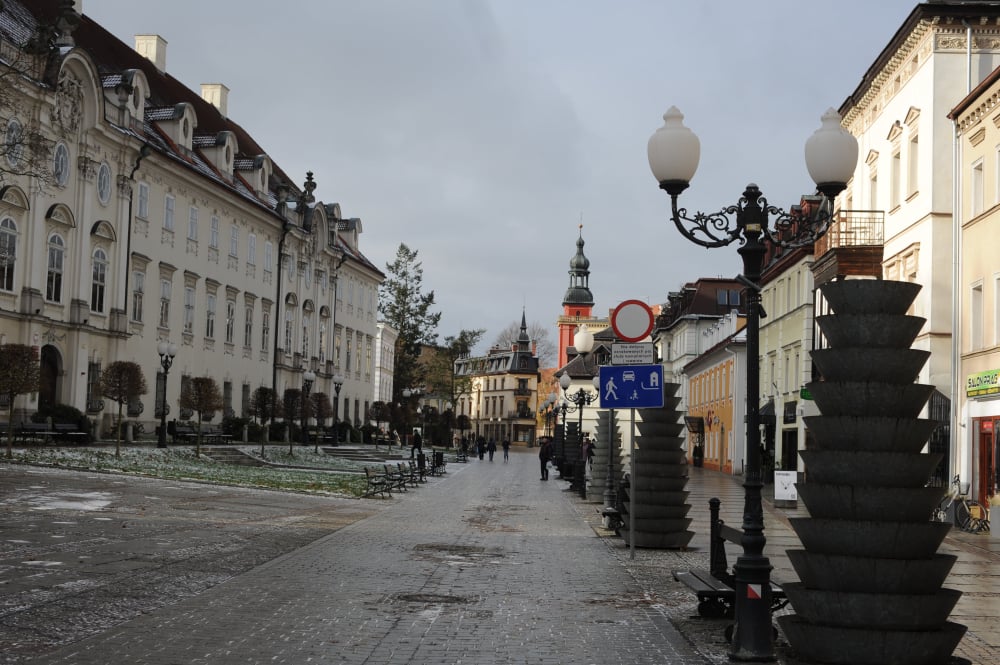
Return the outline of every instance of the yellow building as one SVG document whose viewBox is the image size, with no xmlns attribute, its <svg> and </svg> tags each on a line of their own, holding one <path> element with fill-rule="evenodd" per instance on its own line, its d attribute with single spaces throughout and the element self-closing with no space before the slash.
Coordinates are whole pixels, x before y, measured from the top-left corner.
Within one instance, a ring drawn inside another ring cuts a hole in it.
<svg viewBox="0 0 1000 665">
<path fill-rule="evenodd" d="M 700 435 L 703 451 L 703 466 L 728 473 L 742 473 L 746 458 L 746 437 L 743 425 L 746 410 L 742 398 L 746 372 L 746 356 L 745 319 L 734 310 L 720 319 L 715 326 L 707 331 L 709 348 L 686 366 L 683 371 L 687 381 L 687 417 L 690 428 L 703 430 Z M 698 442 L 688 448 L 690 456 Z"/>
<path fill-rule="evenodd" d="M 981 503 L 998 494 L 998 432 L 1000 428 L 1000 257 L 997 252 L 1000 234 L 1000 89 L 1000 71 L 998 67 L 948 115 L 955 123 L 958 144 L 957 173 L 960 197 L 955 213 L 960 222 L 956 303 L 958 312 L 956 352 L 958 356 L 960 387 L 956 395 L 959 413 L 955 439 L 959 449 L 957 473 L 970 482 L 970 495 Z"/>
</svg>

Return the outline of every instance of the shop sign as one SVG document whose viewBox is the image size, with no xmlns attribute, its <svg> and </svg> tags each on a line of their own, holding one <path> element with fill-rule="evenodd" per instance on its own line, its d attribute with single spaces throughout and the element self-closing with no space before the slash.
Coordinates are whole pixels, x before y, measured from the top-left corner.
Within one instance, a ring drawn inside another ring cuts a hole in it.
<svg viewBox="0 0 1000 665">
<path fill-rule="evenodd" d="M 1000 394 L 1000 369 L 995 369 L 968 375 L 967 380 L 967 397 L 974 397 Z"/>
</svg>

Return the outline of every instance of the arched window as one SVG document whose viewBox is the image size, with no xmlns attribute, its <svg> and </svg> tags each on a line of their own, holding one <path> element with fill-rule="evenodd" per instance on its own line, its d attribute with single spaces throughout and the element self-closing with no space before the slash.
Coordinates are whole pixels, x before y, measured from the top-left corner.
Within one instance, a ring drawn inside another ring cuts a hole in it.
<svg viewBox="0 0 1000 665">
<path fill-rule="evenodd" d="M 65 244 L 61 236 L 57 234 L 54 234 L 49 237 L 48 246 L 47 278 L 46 287 L 46 300 L 54 302 L 61 302 L 61 294 L 64 266 L 65 248 Z"/>
<path fill-rule="evenodd" d="M 104 306 L 107 282 L 108 262 L 107 256 L 103 249 L 98 248 L 94 251 L 92 259 L 92 281 L 91 310 L 95 312 L 104 312 Z"/>
<path fill-rule="evenodd" d="M 17 226 L 13 219 L 5 216 L 0 222 L 0 290 L 13 291 L 14 287 L 14 273 L 16 254 Z"/>
<path fill-rule="evenodd" d="M 308 359 L 310 356 L 310 338 L 309 333 L 311 325 L 311 317 L 308 315 L 304 315 L 302 322 L 302 357 Z"/>
</svg>

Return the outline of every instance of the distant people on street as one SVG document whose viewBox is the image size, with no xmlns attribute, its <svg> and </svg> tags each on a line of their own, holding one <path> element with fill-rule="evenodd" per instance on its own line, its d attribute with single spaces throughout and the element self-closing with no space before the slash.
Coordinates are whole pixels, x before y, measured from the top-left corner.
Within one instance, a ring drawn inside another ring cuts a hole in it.
<svg viewBox="0 0 1000 665">
<path fill-rule="evenodd" d="M 419 431 L 414 431 L 412 438 L 411 453 L 411 459 L 414 459 L 415 454 L 422 454 L 422 438 Z"/>
<path fill-rule="evenodd" d="M 495 440 L 492 438 L 490 438 L 487 444 L 488 460 L 492 462 L 497 448 Z"/>
<path fill-rule="evenodd" d="M 509 452 L 511 443 L 508 439 L 504 439 L 502 443 L 504 461 L 506 464 L 509 460 Z"/>
<path fill-rule="evenodd" d="M 550 437 L 543 437 L 540 441 L 539 455 L 541 471 L 541 481 L 548 481 L 549 472 L 548 465 L 552 455 L 552 445 Z"/>
<path fill-rule="evenodd" d="M 460 442 L 461 452 L 463 457 L 467 456 L 468 452 L 469 442 L 467 437 L 463 436 Z"/>
<path fill-rule="evenodd" d="M 484 457 L 485 450 L 486 444 L 486 440 L 484 436 L 480 435 L 477 439 L 477 449 L 478 457 L 481 461 Z"/>
<path fill-rule="evenodd" d="M 594 442 L 590 439 L 589 434 L 584 434 L 582 456 L 584 461 L 592 468 L 592 463 L 594 455 Z"/>
</svg>

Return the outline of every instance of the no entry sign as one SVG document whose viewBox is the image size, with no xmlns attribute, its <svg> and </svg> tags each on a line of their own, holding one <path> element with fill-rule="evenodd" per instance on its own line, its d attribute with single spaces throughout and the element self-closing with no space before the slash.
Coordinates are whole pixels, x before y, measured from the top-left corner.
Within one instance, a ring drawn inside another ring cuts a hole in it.
<svg viewBox="0 0 1000 665">
<path fill-rule="evenodd" d="M 644 339 L 652 332 L 654 325 L 654 317 L 652 309 L 641 301 L 632 299 L 624 301 L 615 308 L 611 316 L 611 325 L 616 335 L 623 341 L 633 343 Z"/>
</svg>

